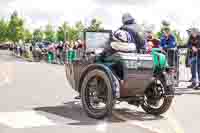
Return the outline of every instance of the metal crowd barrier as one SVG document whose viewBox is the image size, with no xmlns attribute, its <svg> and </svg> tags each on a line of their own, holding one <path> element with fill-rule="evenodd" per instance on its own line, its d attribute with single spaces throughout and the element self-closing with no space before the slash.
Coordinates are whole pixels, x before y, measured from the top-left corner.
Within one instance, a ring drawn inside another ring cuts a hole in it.
<svg viewBox="0 0 200 133">
<path fill-rule="evenodd" d="M 165 49 L 163 50 L 167 53 L 166 54 L 169 66 L 175 68 L 176 71 L 175 72 L 176 78 L 175 76 L 176 81 L 175 81 L 177 85 L 182 83 L 183 84 L 190 81 L 191 77 L 191 62 L 192 58 L 191 58 L 192 56 L 194 61 L 194 57 L 194 56 L 189 48 L 185 47 L 181 47 L 177 48 L 171 48 Z M 143 49 L 138 52 L 145 55 L 147 53 L 145 49 Z M 196 72 L 198 67 L 197 64 L 199 62 L 196 62 L 196 68 L 195 66 Z M 196 58 L 195 61 L 197 61 L 198 56 L 195 57 Z M 190 55 L 189 53 L 190 51 Z M 196 77 L 198 77 L 197 75 Z"/>
<path fill-rule="evenodd" d="M 164 49 L 164 50 L 166 53 L 168 61 L 168 63 L 170 67 L 174 67 L 176 70 L 176 80 L 177 84 L 184 82 L 189 82 L 189 81 L 191 78 L 191 62 L 192 58 L 191 58 L 192 56 L 194 61 L 194 59 L 194 58 L 192 54 L 188 55 L 188 53 L 189 49 L 185 47 L 181 47 L 183 48 L 168 49 Z M 64 58 L 65 64 L 70 64 L 77 60 L 81 60 L 83 58 L 84 54 L 84 50 L 82 49 L 69 50 L 69 49 L 65 51 Z M 145 54 L 148 52 L 144 49 L 143 49 L 138 52 L 144 54 Z M 196 62 L 196 65 L 195 69 L 197 70 L 198 66 L 197 67 L 198 62 Z M 197 55 L 195 58 L 199 58 Z M 197 61 L 197 59 L 195 59 L 195 61 Z M 197 75 L 196 77 L 198 77 Z"/>
<path fill-rule="evenodd" d="M 193 69 L 195 69 L 196 73 L 195 77 L 196 79 L 196 83 L 200 83 L 200 79 L 198 79 L 198 75 L 197 73 L 199 68 L 198 63 L 200 63 L 200 62 L 198 62 L 200 56 L 198 56 L 198 53 L 196 54 L 192 52 L 191 48 L 181 47 L 183 48 L 171 49 L 167 49 L 166 51 L 169 65 L 172 67 L 176 68 L 176 70 L 177 78 L 176 76 L 177 84 L 179 84 L 179 86 L 187 86 L 189 82 L 192 82 L 192 69 Z M 192 67 L 192 61 L 194 65 L 193 64 L 193 68 Z"/>
<path fill-rule="evenodd" d="M 68 64 L 73 63 L 73 61 L 77 60 L 81 60 L 83 58 L 84 54 L 84 50 L 82 49 L 71 49 L 73 50 L 67 49 L 69 50 L 65 50 L 64 57 L 65 55 L 64 60 L 66 63 L 64 64 Z"/>
</svg>

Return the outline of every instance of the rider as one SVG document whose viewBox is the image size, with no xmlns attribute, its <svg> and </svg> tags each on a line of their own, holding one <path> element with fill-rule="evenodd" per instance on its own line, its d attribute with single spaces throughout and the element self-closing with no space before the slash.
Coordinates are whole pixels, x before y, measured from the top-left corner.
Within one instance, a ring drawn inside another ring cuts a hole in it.
<svg viewBox="0 0 200 133">
<path fill-rule="evenodd" d="M 116 41 L 122 42 L 124 42 L 120 44 L 125 45 L 125 43 L 127 43 L 131 45 L 135 45 L 136 49 L 137 52 L 139 53 L 142 48 L 143 50 L 145 43 L 145 42 L 141 34 L 142 34 L 142 32 L 138 24 L 136 24 L 135 19 L 129 14 L 131 13 L 124 13 L 122 17 L 122 21 L 123 25 L 116 31 L 114 32 L 113 37 L 113 41 L 118 40 Z M 110 47 L 106 49 L 105 49 L 101 55 L 101 59 L 103 59 L 103 57 L 111 55 L 115 52 L 117 51 Z"/>
<path fill-rule="evenodd" d="M 136 46 L 137 52 L 141 51 L 139 50 L 143 48 L 144 48 L 145 42 L 142 36 L 142 31 L 138 24 L 136 24 L 135 20 L 130 13 L 125 13 L 124 15 L 123 13 L 122 20 L 123 26 L 119 28 L 121 29 L 119 30 L 122 30 L 126 31 L 130 34 L 131 38 L 130 43 L 134 43 Z"/>
</svg>

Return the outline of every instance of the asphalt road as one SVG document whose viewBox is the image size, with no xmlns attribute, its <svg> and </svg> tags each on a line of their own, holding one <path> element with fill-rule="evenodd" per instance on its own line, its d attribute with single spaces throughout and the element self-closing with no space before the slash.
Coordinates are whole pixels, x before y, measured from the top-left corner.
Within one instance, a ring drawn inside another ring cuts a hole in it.
<svg viewBox="0 0 200 133">
<path fill-rule="evenodd" d="M 68 132 L 73 133 L 123 133 L 121 132 L 130 133 L 199 133 L 200 113 L 200 94 L 189 94 L 176 97 L 170 110 L 165 114 L 163 116 L 157 117 L 149 115 L 144 112 L 139 108 L 124 103 L 118 104 L 113 112 L 113 117 L 109 120 L 95 120 L 87 117 L 83 111 L 80 101 L 74 100 L 74 96 L 78 94 L 72 90 L 66 80 L 63 66 L 46 64 L 44 63 L 32 63 L 24 61 L 21 59 L 13 57 L 8 51 L 0 51 L 0 91 L 1 89 L 0 98 L 0 133 L 64 133 Z M 182 78 L 186 77 L 186 71 L 182 72 Z"/>
</svg>

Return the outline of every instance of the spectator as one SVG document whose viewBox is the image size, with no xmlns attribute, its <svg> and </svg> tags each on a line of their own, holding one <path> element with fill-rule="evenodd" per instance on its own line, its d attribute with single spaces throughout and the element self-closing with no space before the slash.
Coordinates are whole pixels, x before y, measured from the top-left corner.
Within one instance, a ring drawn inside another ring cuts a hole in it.
<svg viewBox="0 0 200 133">
<path fill-rule="evenodd" d="M 152 50 L 152 48 L 159 48 L 160 46 L 160 41 L 154 37 L 153 32 L 150 30 L 145 33 L 147 33 L 146 40 L 146 50 L 148 54 L 150 54 Z"/>
<path fill-rule="evenodd" d="M 48 48 L 48 61 L 49 63 L 53 63 L 54 59 L 54 55 L 55 49 L 54 44 L 50 44 Z"/>
<path fill-rule="evenodd" d="M 57 59 L 60 64 L 63 64 L 63 54 L 64 48 L 62 47 L 64 47 L 62 42 L 60 42 L 56 48 L 57 54 Z"/>
<path fill-rule="evenodd" d="M 199 86 L 197 80 L 196 74 L 198 75 L 198 79 L 200 79 L 200 37 L 199 30 L 197 28 L 193 28 L 191 31 L 191 35 L 188 42 L 189 43 L 187 44 L 192 46 L 191 51 L 192 49 L 192 60 L 191 62 L 192 66 L 191 71 L 192 69 L 192 83 L 189 87 L 188 85 L 188 88 L 199 89 Z"/>
<path fill-rule="evenodd" d="M 189 40 L 186 45 L 187 45 L 187 52 L 186 59 L 185 64 L 186 62 L 186 67 L 190 67 L 191 68 L 191 72 L 192 72 L 192 59 L 193 61 L 192 54 L 192 46 L 189 42 Z M 190 82 L 194 81 L 192 80 L 195 79 L 196 79 L 196 74 L 194 75 L 191 73 L 192 77 L 189 81 Z M 188 29 L 187 32 L 190 39 L 191 35 L 192 28 Z"/>
<path fill-rule="evenodd" d="M 78 43 L 78 50 L 79 48 L 84 49 L 86 47 L 83 42 L 84 41 L 79 40 L 77 41 Z"/>
<path fill-rule="evenodd" d="M 178 58 L 176 49 L 177 45 L 175 37 L 171 32 L 169 27 L 165 27 L 163 30 L 163 36 L 162 34 L 160 41 L 161 39 L 161 47 L 167 52 L 168 60 L 168 64 L 171 66 L 176 66 L 178 61 Z"/>
<path fill-rule="evenodd" d="M 17 45 L 17 56 L 22 56 L 20 55 L 21 51 L 20 49 L 21 49 L 19 45 Z"/>
<path fill-rule="evenodd" d="M 170 28 L 166 27 L 164 30 L 164 33 L 161 38 L 161 47 L 164 49 L 172 48 L 176 48 L 176 41 L 175 36 L 171 33 Z"/>
</svg>

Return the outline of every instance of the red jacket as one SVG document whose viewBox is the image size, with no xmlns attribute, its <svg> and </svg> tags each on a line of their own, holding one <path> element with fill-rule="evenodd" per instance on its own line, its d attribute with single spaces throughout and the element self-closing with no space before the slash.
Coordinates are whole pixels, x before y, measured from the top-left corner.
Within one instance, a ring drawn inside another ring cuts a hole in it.
<svg viewBox="0 0 200 133">
<path fill-rule="evenodd" d="M 160 46 L 160 41 L 159 40 L 154 38 L 155 39 L 148 39 L 147 42 L 147 53 L 150 54 L 152 50 L 152 48 L 159 48 Z M 149 46 L 150 41 L 152 44 L 152 46 Z"/>
</svg>

